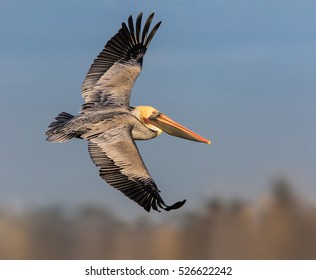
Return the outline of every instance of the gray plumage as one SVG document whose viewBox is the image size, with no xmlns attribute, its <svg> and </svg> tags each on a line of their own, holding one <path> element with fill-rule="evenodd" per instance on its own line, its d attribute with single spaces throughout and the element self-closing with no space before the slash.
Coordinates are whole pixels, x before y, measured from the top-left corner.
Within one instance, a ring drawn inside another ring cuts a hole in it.
<svg viewBox="0 0 316 280">
<path fill-rule="evenodd" d="M 136 35 L 134 31 L 132 16 L 128 18 L 129 29 L 124 22 L 121 28 L 116 35 L 109 40 L 102 51 L 94 61 L 89 70 L 82 86 L 82 95 L 85 100 L 82 110 L 92 107 L 109 105 L 114 106 L 121 106 L 128 107 L 131 93 L 134 83 L 141 71 L 143 58 L 152 39 L 161 23 L 157 23 L 148 36 L 148 31 L 154 15 L 154 12 L 148 17 L 141 36 L 141 30 L 142 12 L 137 16 L 136 25 Z"/>
<path fill-rule="evenodd" d="M 185 201 L 178 202 L 168 207 L 162 199 L 156 185 L 145 166 L 134 140 L 145 139 L 151 139 L 157 136 L 157 132 L 147 127 L 134 116 L 129 106 L 130 95 L 134 84 L 141 71 L 144 56 L 153 37 L 162 22 L 158 22 L 149 33 L 149 29 L 154 15 L 153 12 L 147 19 L 142 32 L 141 29 L 142 13 L 136 18 L 136 27 L 134 28 L 132 16 L 128 17 L 128 25 L 122 22 L 122 28 L 107 43 L 102 51 L 94 61 L 89 70 L 82 86 L 82 95 L 85 102 L 78 117 L 64 112 L 58 115 L 55 121 L 50 124 L 46 133 L 48 142 L 63 142 L 75 138 L 83 139 L 88 141 L 88 149 L 92 160 L 99 169 L 100 176 L 109 184 L 123 193 L 148 211 L 163 209 L 167 211 L 181 207 Z"/>
</svg>

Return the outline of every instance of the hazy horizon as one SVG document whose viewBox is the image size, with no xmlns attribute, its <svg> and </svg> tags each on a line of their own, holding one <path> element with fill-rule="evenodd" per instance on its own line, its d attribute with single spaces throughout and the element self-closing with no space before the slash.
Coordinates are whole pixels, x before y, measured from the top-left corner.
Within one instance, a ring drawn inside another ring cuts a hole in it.
<svg viewBox="0 0 316 280">
<path fill-rule="evenodd" d="M 0 120 L 2 131 L 0 161 L 0 205 L 73 205 L 87 202 L 105 205 L 114 213 L 136 217 L 147 213 L 142 208 L 108 185 L 99 177 L 97 169 L 90 159 L 85 141 L 76 140 L 61 144 L 47 143 L 44 134 L 50 122 L 62 111 L 77 114 L 83 102 L 80 91 L 81 85 L 93 60 L 130 14 L 135 18 L 139 12 L 144 12 L 144 17 L 155 11 L 154 23 L 161 20 L 162 24 L 152 41 L 144 59 L 143 71 L 136 82 L 131 99 L 131 105 L 151 105 L 201 135 L 212 140 L 211 146 L 162 135 L 156 139 L 137 143 L 145 163 L 167 203 L 188 199 L 182 211 L 199 208 L 205 197 L 215 197 L 252 199 L 266 193 L 273 179 L 283 177 L 314 201 L 316 197 L 316 156 L 315 143 L 316 97 L 315 61 L 316 57 L 315 15 L 316 3 L 312 1 L 211 1 L 188 2 L 184 1 L 161 2 L 153 1 L 80 1 L 76 2 L 27 0 L 10 1 L 2 0 L 0 4 L 0 62 L 0 101 L 2 105 Z M 145 217 L 161 215 L 152 213 Z"/>
</svg>

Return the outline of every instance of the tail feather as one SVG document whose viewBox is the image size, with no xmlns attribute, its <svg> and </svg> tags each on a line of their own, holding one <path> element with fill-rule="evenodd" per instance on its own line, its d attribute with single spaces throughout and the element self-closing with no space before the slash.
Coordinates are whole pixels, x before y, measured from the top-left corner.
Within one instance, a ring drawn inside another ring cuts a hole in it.
<svg viewBox="0 0 316 280">
<path fill-rule="evenodd" d="M 76 134 L 71 132 L 65 128 L 65 126 L 74 116 L 68 113 L 64 112 L 62 112 L 54 119 L 57 121 L 52 122 L 49 126 L 47 131 L 45 133 L 47 136 L 46 140 L 52 142 L 64 142 L 76 136 Z"/>
</svg>

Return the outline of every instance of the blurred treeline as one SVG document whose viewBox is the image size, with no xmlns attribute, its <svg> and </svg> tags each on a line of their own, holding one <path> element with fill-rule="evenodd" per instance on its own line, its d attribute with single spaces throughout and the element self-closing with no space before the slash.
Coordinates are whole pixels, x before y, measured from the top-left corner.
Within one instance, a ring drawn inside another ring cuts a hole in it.
<svg viewBox="0 0 316 280">
<path fill-rule="evenodd" d="M 284 180 L 277 180 L 269 194 L 253 202 L 245 202 L 238 200 L 224 202 L 219 199 L 213 199 L 197 213 L 178 213 L 162 224 L 149 223 L 150 214 L 146 221 L 142 219 L 134 223 L 127 223 L 116 218 L 103 208 L 92 206 L 86 206 L 79 209 L 70 215 L 60 208 L 39 209 L 17 214 L 9 209 L 0 209 L 0 259 L 316 259 L 316 207 L 305 199 L 301 199 L 287 184 Z"/>
</svg>

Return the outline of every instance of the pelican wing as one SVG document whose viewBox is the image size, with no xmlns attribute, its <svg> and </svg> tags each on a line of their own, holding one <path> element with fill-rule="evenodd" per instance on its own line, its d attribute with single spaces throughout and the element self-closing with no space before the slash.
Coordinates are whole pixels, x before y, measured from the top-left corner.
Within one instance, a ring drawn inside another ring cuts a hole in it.
<svg viewBox="0 0 316 280">
<path fill-rule="evenodd" d="M 109 131 L 89 140 L 89 152 L 92 160 L 99 169 L 100 176 L 109 184 L 120 191 L 133 200 L 149 212 L 152 209 L 159 211 L 159 208 L 169 211 L 181 207 L 185 201 L 175 203 L 171 206 L 166 205 L 159 194 L 159 191 L 155 183 L 149 174 L 145 166 L 133 139 L 130 132 L 130 128 L 124 127 L 117 130 Z"/>
<path fill-rule="evenodd" d="M 82 110 L 89 109 L 99 106 L 111 105 L 128 107 L 132 88 L 136 79 L 141 71 L 143 58 L 152 39 L 161 23 L 159 21 L 148 34 L 148 33 L 154 14 L 153 12 L 147 19 L 142 32 L 141 29 L 142 13 L 140 13 L 136 20 L 136 26 L 134 27 L 132 16 L 128 17 L 128 25 L 122 22 L 122 28 L 107 43 L 102 51 L 94 61 L 89 70 L 82 86 L 82 95 L 85 100 Z"/>
</svg>

